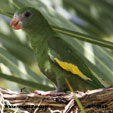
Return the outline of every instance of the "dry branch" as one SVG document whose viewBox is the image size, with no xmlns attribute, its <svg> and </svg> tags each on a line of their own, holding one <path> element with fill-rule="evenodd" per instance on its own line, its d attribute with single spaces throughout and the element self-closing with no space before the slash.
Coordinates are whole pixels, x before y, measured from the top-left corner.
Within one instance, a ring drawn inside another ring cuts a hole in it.
<svg viewBox="0 0 113 113">
<path fill-rule="evenodd" d="M 35 111 L 35 113 L 70 113 L 79 113 L 80 111 L 77 105 L 76 104 L 75 100 L 73 98 L 73 94 L 71 94 L 64 96 L 54 96 L 56 97 L 50 96 L 44 96 L 38 95 L 34 93 L 27 93 L 17 92 L 6 89 L 0 88 L 0 99 L 1 103 L 3 100 L 9 101 L 13 106 L 18 106 L 22 108 L 24 108 L 24 110 L 28 110 L 31 113 L 32 110 L 32 113 Z M 84 93 L 85 92 L 77 92 L 75 93 L 76 95 L 79 99 L 84 107 L 85 111 L 88 113 L 113 113 L 113 87 L 110 87 L 106 88 L 100 89 L 88 91 Z M 4 107 L 9 107 L 8 105 Z"/>
</svg>

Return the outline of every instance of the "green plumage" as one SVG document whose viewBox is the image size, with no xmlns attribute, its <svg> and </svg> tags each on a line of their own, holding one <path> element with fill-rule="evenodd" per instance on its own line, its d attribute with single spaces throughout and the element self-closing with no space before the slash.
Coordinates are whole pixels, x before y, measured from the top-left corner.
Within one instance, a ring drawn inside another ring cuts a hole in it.
<svg viewBox="0 0 113 113">
<path fill-rule="evenodd" d="M 37 10 L 33 8 L 28 7 L 20 10 L 14 15 L 17 15 L 19 17 L 21 21 L 23 26 L 22 28 L 30 38 L 30 41 L 37 59 L 38 64 L 42 72 L 50 79 L 57 84 L 57 91 L 67 91 L 68 89 L 67 85 L 64 79 L 65 78 L 67 78 L 72 86 L 74 90 L 84 90 L 98 88 L 103 86 L 93 75 L 88 68 L 84 61 L 71 45 L 70 45 L 61 38 L 53 31 L 48 23 L 41 13 Z M 81 72 L 90 78 L 93 81 L 85 80 L 78 75 L 72 74 L 71 72 L 67 71 L 60 67 L 58 63 L 56 62 L 55 58 L 57 58 L 64 62 L 67 62 L 75 65 L 79 68 Z"/>
</svg>

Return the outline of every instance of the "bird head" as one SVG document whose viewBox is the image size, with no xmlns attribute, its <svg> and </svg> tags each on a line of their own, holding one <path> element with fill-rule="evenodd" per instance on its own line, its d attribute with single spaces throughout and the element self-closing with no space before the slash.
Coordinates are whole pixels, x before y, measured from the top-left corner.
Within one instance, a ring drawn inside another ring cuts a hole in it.
<svg viewBox="0 0 113 113">
<path fill-rule="evenodd" d="M 43 17 L 39 11 L 35 9 L 30 7 L 25 7 L 27 8 L 23 8 L 17 11 L 14 15 L 11 21 L 10 22 L 10 26 L 16 30 L 22 29 L 26 29 L 29 28 L 34 29 L 34 26 L 39 25 L 41 25 L 42 21 L 44 21 Z"/>
<path fill-rule="evenodd" d="M 16 30 L 22 29 L 25 33 L 31 37 L 33 37 L 33 38 L 37 36 L 42 36 L 43 34 L 43 37 L 47 38 L 47 33 L 46 35 L 45 30 L 48 34 L 49 33 L 48 37 L 53 36 L 54 33 L 51 28 L 47 21 L 41 13 L 40 11 L 34 8 L 28 7 L 20 9 L 19 9 L 14 15 L 11 21 L 10 22 L 10 26 Z"/>
</svg>

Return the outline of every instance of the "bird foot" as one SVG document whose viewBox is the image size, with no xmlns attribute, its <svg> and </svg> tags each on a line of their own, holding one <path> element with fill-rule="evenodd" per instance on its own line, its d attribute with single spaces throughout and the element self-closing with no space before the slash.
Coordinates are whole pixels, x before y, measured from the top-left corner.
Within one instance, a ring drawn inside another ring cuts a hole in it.
<svg viewBox="0 0 113 113">
<path fill-rule="evenodd" d="M 37 94 L 44 96 L 63 96 L 67 94 L 64 92 L 51 91 L 45 91 L 35 90 L 34 93 Z"/>
</svg>

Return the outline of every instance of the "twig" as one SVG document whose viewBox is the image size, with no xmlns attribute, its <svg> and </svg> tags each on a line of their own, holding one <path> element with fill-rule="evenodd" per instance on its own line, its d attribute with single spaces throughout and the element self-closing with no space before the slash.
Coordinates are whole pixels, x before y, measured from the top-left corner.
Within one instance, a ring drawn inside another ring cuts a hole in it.
<svg viewBox="0 0 113 113">
<path fill-rule="evenodd" d="M 25 111 L 26 110 L 31 112 L 30 109 L 33 112 L 38 113 L 41 111 L 39 110 L 43 110 L 47 113 L 53 112 L 54 113 L 54 111 L 60 111 L 62 113 L 69 113 L 67 112 L 74 113 L 80 113 L 80 110 L 79 110 L 77 105 L 74 99 L 73 100 L 73 95 L 71 94 L 63 96 L 55 96 L 57 97 L 49 96 L 44 96 L 38 95 L 34 93 L 24 93 L 16 92 L 6 89 L 0 88 L 0 103 L 4 98 L 4 101 L 6 101 L 15 106 L 21 106 L 26 107 Z M 105 88 L 88 91 L 84 93 L 85 92 L 75 92 L 76 96 L 78 97 L 82 104 L 84 108 L 87 113 L 101 113 L 99 112 L 106 113 L 112 113 L 113 111 L 113 87 L 107 87 L 109 88 Z M 38 105 L 42 107 L 42 109 L 41 108 L 36 109 Z M 31 106 L 31 108 L 27 107 L 30 106 Z M 33 104 L 33 108 L 32 106 Z M 26 99 L 27 98 L 29 99 Z"/>
</svg>

